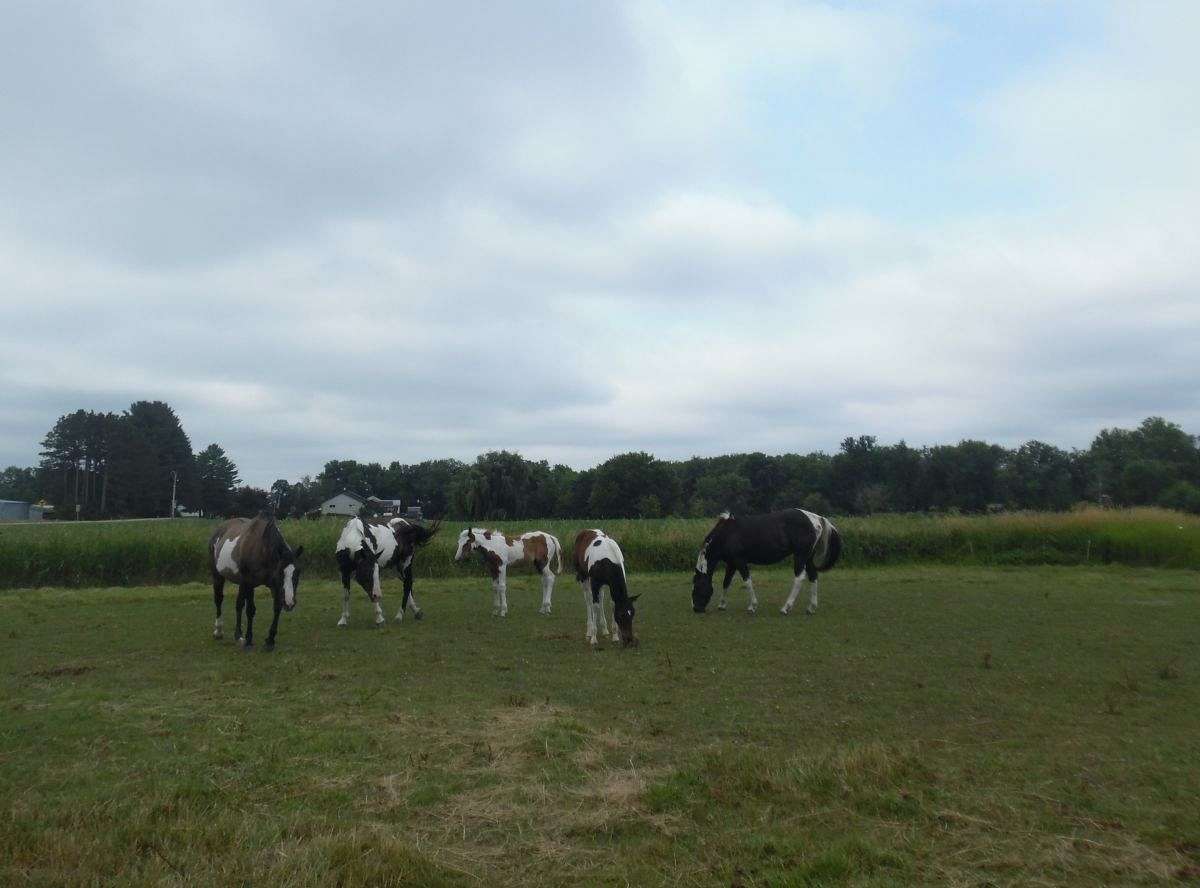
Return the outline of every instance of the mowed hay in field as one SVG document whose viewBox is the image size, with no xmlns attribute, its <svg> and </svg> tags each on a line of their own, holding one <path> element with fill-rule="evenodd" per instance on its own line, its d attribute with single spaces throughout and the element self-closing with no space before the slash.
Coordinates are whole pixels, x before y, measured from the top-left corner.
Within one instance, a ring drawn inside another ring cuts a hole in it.
<svg viewBox="0 0 1200 888">
<path fill-rule="evenodd" d="M 1127 510 L 1092 510 L 1068 513 L 1016 513 L 991 516 L 886 515 L 834 518 L 843 535 L 843 567 L 933 564 L 1010 565 L 1057 565 L 1114 564 L 1200 569 L 1200 517 L 1158 509 L 1142 508 Z M 0 588 L 51 586 L 142 585 L 207 581 L 206 545 L 215 521 L 181 519 L 173 521 L 54 523 L 0 527 Z M 715 522 L 709 519 L 586 520 L 531 520 L 488 524 L 511 534 L 537 528 L 555 534 L 568 549 L 578 529 L 601 526 L 619 541 L 631 572 L 692 571 L 703 538 Z M 304 576 L 329 580 L 337 575 L 332 552 L 344 521 L 335 518 L 316 521 L 283 521 L 280 526 L 292 546 L 304 545 L 307 553 Z M 477 559 L 458 565 L 452 561 L 458 533 L 467 523 L 447 521 L 441 533 L 420 551 L 414 564 L 415 575 L 427 578 L 465 577 L 482 573 Z"/>
<path fill-rule="evenodd" d="M 275 654 L 241 653 L 231 641 L 212 642 L 210 590 L 202 584 L 165 588 L 13 591 L 0 594 L 5 640 L 0 649 L 0 884 L 679 885 L 1167 885 L 1200 872 L 1200 651 L 1195 632 L 1200 606 L 1195 572 L 1117 568 L 918 568 L 839 571 L 822 580 L 822 607 L 814 618 L 777 614 L 791 581 L 785 570 L 759 572 L 760 614 L 748 616 L 736 589 L 728 613 L 691 614 L 687 573 L 633 576 L 641 648 L 587 650 L 582 602 L 575 584 L 561 585 L 551 617 L 539 616 L 535 577 L 513 577 L 508 619 L 491 618 L 489 585 L 479 576 L 427 581 L 417 588 L 428 618 L 373 629 L 366 597 L 356 592 L 351 627 L 339 630 L 340 589 L 327 579 L 302 586 L 298 609 L 284 617 Z M 398 582 L 389 578 L 385 595 L 398 602 Z"/>
</svg>

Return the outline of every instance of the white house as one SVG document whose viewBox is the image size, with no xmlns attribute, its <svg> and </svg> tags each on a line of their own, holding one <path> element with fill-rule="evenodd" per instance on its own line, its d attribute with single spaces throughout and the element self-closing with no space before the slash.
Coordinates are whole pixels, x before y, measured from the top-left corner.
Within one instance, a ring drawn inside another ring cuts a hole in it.
<svg viewBox="0 0 1200 888">
<path fill-rule="evenodd" d="M 343 490 L 323 502 L 320 507 L 321 515 L 353 517 L 357 515 L 362 507 L 366 502 L 365 498 L 349 491 Z"/>
</svg>

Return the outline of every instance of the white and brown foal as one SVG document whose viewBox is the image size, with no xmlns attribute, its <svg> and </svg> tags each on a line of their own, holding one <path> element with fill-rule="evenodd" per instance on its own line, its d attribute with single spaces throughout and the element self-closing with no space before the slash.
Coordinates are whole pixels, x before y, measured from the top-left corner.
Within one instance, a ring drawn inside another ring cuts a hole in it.
<svg viewBox="0 0 1200 888">
<path fill-rule="evenodd" d="M 493 616 L 507 616 L 507 573 L 510 566 L 529 563 L 541 577 L 542 599 L 539 613 L 550 614 L 555 574 L 562 569 L 561 546 L 557 538 L 548 533 L 540 531 L 527 532 L 517 537 L 510 537 L 500 531 L 480 528 L 467 528 L 460 533 L 454 561 L 460 561 L 474 553 L 479 553 L 493 580 Z M 553 572 L 549 566 L 552 560 L 556 561 L 557 569 Z"/>
<path fill-rule="evenodd" d="M 633 632 L 634 602 L 639 596 L 629 596 L 627 586 L 623 555 L 616 541 L 598 529 L 580 531 L 575 540 L 573 554 L 576 577 L 582 587 L 587 615 L 586 638 L 593 646 L 597 644 L 597 627 L 601 635 L 608 634 L 603 605 L 603 589 L 607 586 L 613 607 L 612 640 L 619 641 L 626 646 L 637 644 Z"/>
</svg>

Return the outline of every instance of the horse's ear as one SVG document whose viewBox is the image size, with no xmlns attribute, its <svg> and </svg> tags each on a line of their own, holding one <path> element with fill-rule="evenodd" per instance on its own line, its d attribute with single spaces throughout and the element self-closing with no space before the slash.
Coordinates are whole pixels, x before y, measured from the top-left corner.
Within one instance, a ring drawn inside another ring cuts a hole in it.
<svg viewBox="0 0 1200 888">
<path fill-rule="evenodd" d="M 294 550 L 293 554 L 294 558 L 298 559 L 303 553 L 304 549 L 304 545 L 302 544 Z"/>
</svg>

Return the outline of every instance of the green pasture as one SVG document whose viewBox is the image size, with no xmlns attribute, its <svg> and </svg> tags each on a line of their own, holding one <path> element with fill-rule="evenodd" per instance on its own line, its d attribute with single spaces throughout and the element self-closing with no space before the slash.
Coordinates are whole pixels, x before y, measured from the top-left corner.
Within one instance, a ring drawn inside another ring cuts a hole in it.
<svg viewBox="0 0 1200 888">
<path fill-rule="evenodd" d="M 632 573 L 640 648 L 588 650 L 579 587 L 560 579 L 552 616 L 538 616 L 534 577 L 513 575 L 508 619 L 491 618 L 489 585 L 479 569 L 416 586 L 428 618 L 373 629 L 365 596 L 356 593 L 352 626 L 339 631 L 340 588 L 328 578 L 304 580 L 297 610 L 283 617 L 276 653 L 243 653 L 233 642 L 230 612 L 223 643 L 211 640 L 211 590 L 201 583 L 138 588 L 14 589 L 0 593 L 0 885 L 701 885 L 705 886 L 958 885 L 1167 885 L 1200 878 L 1200 600 L 1196 571 L 1094 565 L 1078 567 L 909 566 L 832 571 L 822 579 L 822 608 L 814 618 L 777 614 L 791 577 L 778 569 L 757 572 L 761 611 L 750 617 L 738 592 L 728 613 L 691 614 L 688 573 Z M 663 524 L 685 549 L 691 549 L 700 523 Z M 859 564 L 869 551 L 857 532 L 847 537 Z M 332 530 L 293 525 L 306 543 Z M 387 582 L 389 616 L 400 599 L 395 578 Z M 192 531 L 170 526 L 151 540 Z"/>
</svg>

